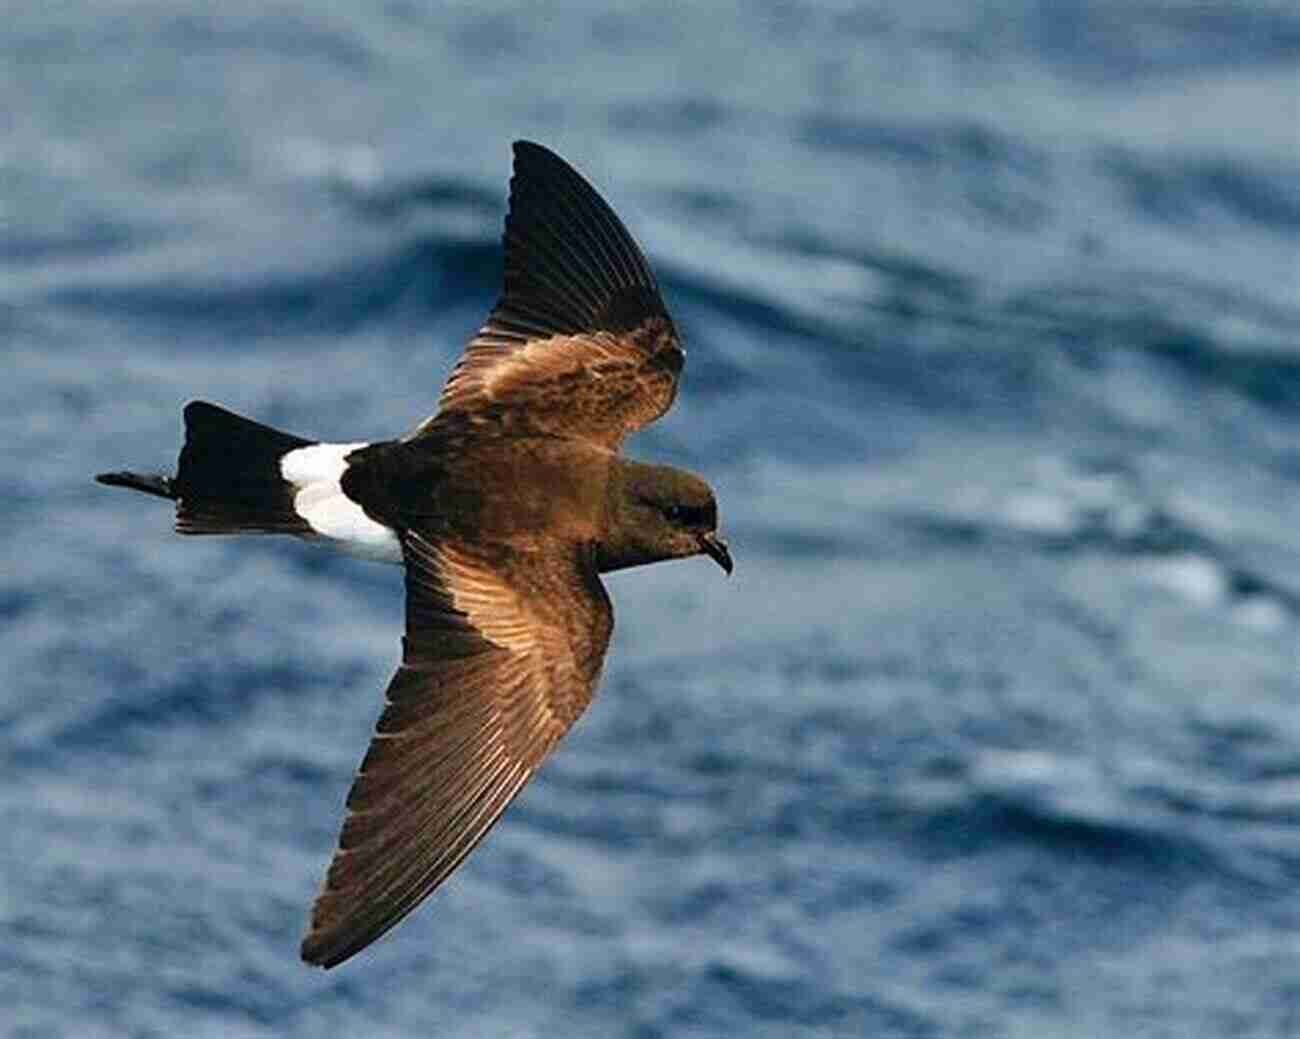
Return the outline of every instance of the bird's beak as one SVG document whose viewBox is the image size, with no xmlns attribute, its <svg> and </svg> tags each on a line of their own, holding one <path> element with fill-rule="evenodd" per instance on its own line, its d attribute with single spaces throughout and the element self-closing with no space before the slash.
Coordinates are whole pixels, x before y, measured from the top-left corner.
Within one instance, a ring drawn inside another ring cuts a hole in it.
<svg viewBox="0 0 1300 1039">
<path fill-rule="evenodd" d="M 702 552 L 709 555 L 729 576 L 733 569 L 733 562 L 726 543 L 714 533 L 701 534 L 699 540 Z"/>
</svg>

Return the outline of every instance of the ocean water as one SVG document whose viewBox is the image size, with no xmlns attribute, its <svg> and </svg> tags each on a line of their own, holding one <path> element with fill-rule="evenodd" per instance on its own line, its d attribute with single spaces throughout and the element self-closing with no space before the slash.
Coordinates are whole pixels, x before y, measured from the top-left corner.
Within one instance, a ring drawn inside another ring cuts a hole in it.
<svg viewBox="0 0 1300 1039">
<path fill-rule="evenodd" d="M 1251 1037 L 1300 1035 L 1300 13 L 1284 0 L 1114 0 L 700 5 L 138 2 L 110 5 L 9 4 L 0 50 L 0 1034 L 34 1037 L 508 1036 Z M 93 484 L 97 470 L 172 465 L 185 401 L 205 398 L 306 436 L 352 440 L 399 434 L 429 411 L 448 369 L 494 297 L 511 139 L 546 142 L 593 179 L 648 251 L 689 347 L 679 403 L 628 450 L 705 472 L 717 489 L 738 569 L 730 581 L 701 559 L 612 575 L 617 627 L 599 698 L 480 849 L 407 923 L 337 971 L 302 966 L 296 947 L 400 643 L 401 574 L 278 539 L 178 539 L 163 505 Z"/>
</svg>

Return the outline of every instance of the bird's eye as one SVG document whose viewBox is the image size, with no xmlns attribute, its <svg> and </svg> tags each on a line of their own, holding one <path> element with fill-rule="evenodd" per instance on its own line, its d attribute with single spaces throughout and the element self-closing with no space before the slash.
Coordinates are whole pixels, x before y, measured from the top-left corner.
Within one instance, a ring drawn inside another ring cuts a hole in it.
<svg viewBox="0 0 1300 1039">
<path fill-rule="evenodd" d="M 669 523 L 679 526 L 688 527 L 706 527 L 715 522 L 715 515 L 711 507 L 680 504 L 675 504 L 661 507 L 662 514 Z"/>
</svg>

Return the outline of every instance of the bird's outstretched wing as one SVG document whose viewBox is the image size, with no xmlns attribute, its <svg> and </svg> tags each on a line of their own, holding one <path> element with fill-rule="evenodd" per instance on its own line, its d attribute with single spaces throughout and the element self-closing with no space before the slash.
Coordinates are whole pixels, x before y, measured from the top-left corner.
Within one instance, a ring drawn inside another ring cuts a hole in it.
<svg viewBox="0 0 1300 1039">
<path fill-rule="evenodd" d="M 305 960 L 328 968 L 348 959 L 396 924 L 453 871 L 483 837 L 550 750 L 590 702 L 612 627 L 612 611 L 592 561 L 577 551 L 570 557 L 493 551 L 431 540 L 409 530 L 403 536 L 407 599 L 403 661 L 388 687 L 385 708 L 347 800 L 348 815 L 300 952 Z"/>
<path fill-rule="evenodd" d="M 415 438 L 437 427 L 461 424 L 497 424 L 512 431 L 584 439 L 616 451 L 624 436 L 661 416 L 673 402 L 685 353 L 642 253 L 615 213 L 578 173 L 551 151 L 528 141 L 514 144 L 514 171 L 504 235 L 504 292 L 484 325 L 470 342 L 444 388 L 438 412 L 413 432 Z"/>
</svg>

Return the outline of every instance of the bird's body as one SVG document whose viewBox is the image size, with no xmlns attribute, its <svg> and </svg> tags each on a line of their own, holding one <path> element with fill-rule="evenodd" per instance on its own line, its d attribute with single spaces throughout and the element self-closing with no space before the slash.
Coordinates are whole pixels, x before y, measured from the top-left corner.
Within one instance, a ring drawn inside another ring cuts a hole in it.
<svg viewBox="0 0 1300 1039">
<path fill-rule="evenodd" d="M 368 447 L 351 455 L 341 481 L 350 493 L 364 500 L 381 521 L 391 527 L 417 527 L 442 536 L 466 536 L 480 540 L 511 544 L 541 538 L 559 543 L 598 540 L 605 525 L 605 502 L 613 467 L 619 459 L 607 450 L 581 441 L 536 437 L 489 436 L 434 437 L 415 443 L 389 442 Z"/>
<path fill-rule="evenodd" d="M 201 401 L 185 407 L 186 437 L 175 476 L 109 472 L 98 479 L 176 501 L 176 529 L 183 534 L 285 533 L 406 567 L 406 628 L 401 665 L 390 683 L 375 735 L 348 796 L 348 815 L 301 953 L 307 961 L 330 967 L 353 955 L 396 923 L 461 863 L 592 698 L 614 623 L 600 572 L 705 553 L 730 572 L 731 558 L 717 534 L 717 507 L 708 484 L 684 470 L 627 460 L 619 451 L 624 436 L 665 412 L 673 399 L 685 355 L 644 258 L 613 212 L 574 170 L 540 146 L 519 142 L 505 237 L 505 291 L 449 378 L 437 411 L 404 438 L 374 443 L 318 443 L 273 429 Z"/>
</svg>

